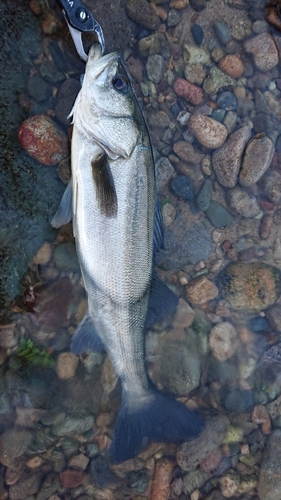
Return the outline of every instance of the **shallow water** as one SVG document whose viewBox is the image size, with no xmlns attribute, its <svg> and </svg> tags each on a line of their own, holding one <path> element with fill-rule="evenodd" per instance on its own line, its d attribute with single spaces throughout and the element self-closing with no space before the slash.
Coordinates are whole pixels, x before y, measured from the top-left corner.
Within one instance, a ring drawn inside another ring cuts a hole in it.
<svg viewBox="0 0 281 500">
<path fill-rule="evenodd" d="M 0 460 L 1 466 L 0 499 L 23 500 L 106 499 L 198 499 L 219 500 L 223 498 L 281 499 L 281 336 L 280 294 L 281 290 L 281 220 L 280 33 L 265 21 L 265 1 L 224 0 L 174 0 L 158 5 L 146 16 L 134 11 L 134 2 L 127 1 L 128 12 L 136 24 L 126 15 L 125 2 L 94 4 L 87 2 L 105 30 L 107 50 L 119 49 L 135 83 L 136 92 L 148 124 L 155 152 L 159 196 L 165 225 L 165 249 L 156 255 L 157 273 L 181 298 L 176 315 L 146 332 L 146 356 L 148 373 L 157 386 L 202 414 L 207 426 L 198 440 L 180 446 L 154 443 L 139 456 L 117 466 L 109 466 L 106 457 L 121 399 L 120 384 L 106 355 L 92 353 L 78 357 L 69 352 L 70 340 L 87 307 L 70 224 L 57 231 L 49 225 L 71 173 L 66 151 L 69 112 L 78 91 L 84 66 L 77 56 L 63 21 L 43 1 L 17 2 L 1 0 L 0 5 L 1 44 L 0 107 L 1 118 L 0 221 L 0 300 L 1 314 L 0 337 Z M 49 115 L 66 136 L 55 130 L 51 142 L 37 147 L 37 159 L 57 148 L 63 159 L 48 166 L 26 153 L 18 142 L 18 129 L 25 120 L 34 115 Z"/>
</svg>

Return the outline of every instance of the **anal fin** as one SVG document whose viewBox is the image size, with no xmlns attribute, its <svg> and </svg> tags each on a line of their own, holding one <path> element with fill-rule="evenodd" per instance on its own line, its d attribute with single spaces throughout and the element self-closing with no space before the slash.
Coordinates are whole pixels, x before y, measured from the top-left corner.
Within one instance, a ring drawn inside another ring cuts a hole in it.
<svg viewBox="0 0 281 500">
<path fill-rule="evenodd" d="M 145 327 L 150 328 L 154 323 L 159 322 L 164 320 L 174 313 L 178 305 L 179 299 L 175 293 L 164 283 L 159 279 L 157 275 L 155 269 L 153 272 L 152 281 L 148 306 L 147 314 L 145 322 Z"/>
<path fill-rule="evenodd" d="M 94 329 L 91 317 L 87 312 L 83 319 L 78 326 L 72 338 L 70 348 L 72 353 L 79 354 L 84 353 L 88 351 L 104 352 L 105 350 L 103 343 L 98 334 Z"/>
</svg>

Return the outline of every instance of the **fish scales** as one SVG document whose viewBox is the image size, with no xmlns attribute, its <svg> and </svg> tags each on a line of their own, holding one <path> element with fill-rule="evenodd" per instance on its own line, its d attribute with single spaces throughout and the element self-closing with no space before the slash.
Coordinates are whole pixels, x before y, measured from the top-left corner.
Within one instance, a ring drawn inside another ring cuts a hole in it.
<svg viewBox="0 0 281 500">
<path fill-rule="evenodd" d="M 90 51 L 82 87 L 74 105 L 72 147 L 72 178 L 52 223 L 56 228 L 69 220 L 71 211 L 68 204 L 72 202 L 73 227 L 78 257 L 88 297 L 88 312 L 78 327 L 73 337 L 71 347 L 74 352 L 79 353 L 91 349 L 97 350 L 105 347 L 122 384 L 122 405 L 117 417 L 113 442 L 109 452 L 112 461 L 117 462 L 130 458 L 139 452 L 144 444 L 152 440 L 181 442 L 199 434 L 203 424 L 199 416 L 172 399 L 157 391 L 147 376 L 144 355 L 144 327 L 151 310 L 158 319 L 162 301 L 166 313 L 175 309 L 178 299 L 164 284 L 160 284 L 153 270 L 153 254 L 162 243 L 161 215 L 156 198 L 155 169 L 150 141 L 145 122 L 125 70 L 117 53 L 101 56 L 100 46 L 96 43 Z M 152 304 L 155 294 L 153 290 L 161 291 L 160 307 Z"/>
</svg>

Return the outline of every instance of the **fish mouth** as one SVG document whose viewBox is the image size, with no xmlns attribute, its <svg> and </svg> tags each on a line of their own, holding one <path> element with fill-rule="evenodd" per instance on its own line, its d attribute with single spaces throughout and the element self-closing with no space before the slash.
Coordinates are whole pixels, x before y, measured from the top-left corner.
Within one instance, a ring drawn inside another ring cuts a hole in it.
<svg viewBox="0 0 281 500">
<path fill-rule="evenodd" d="M 117 52 L 113 52 L 102 56 L 101 46 L 97 42 L 91 46 L 89 53 L 88 59 L 87 66 L 88 71 L 90 71 L 92 77 L 99 78 L 102 74 L 109 66 L 113 61 L 121 59 Z"/>
</svg>

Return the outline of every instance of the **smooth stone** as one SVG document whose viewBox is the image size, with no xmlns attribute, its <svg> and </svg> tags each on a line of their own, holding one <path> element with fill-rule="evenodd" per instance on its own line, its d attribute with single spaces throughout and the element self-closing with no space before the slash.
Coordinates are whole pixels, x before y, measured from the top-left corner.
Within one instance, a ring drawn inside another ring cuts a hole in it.
<svg viewBox="0 0 281 500">
<path fill-rule="evenodd" d="M 26 452 L 32 440 L 32 435 L 30 431 L 25 429 L 21 430 L 13 429 L 5 431 L 1 434 L 0 447 L 0 462 L 5 466 L 10 466 L 15 458 L 21 455 Z"/>
<path fill-rule="evenodd" d="M 226 187 L 234 187 L 237 182 L 242 156 L 245 146 L 251 135 L 251 128 L 247 126 L 239 129 L 232 133 L 223 146 L 213 153 L 212 160 L 212 165 L 219 183 Z"/>
<path fill-rule="evenodd" d="M 163 54 L 168 51 L 167 43 L 166 39 L 163 33 L 157 32 L 150 35 L 140 39 L 138 43 L 138 51 L 140 56 L 145 58 L 150 55 L 157 54 Z"/>
<path fill-rule="evenodd" d="M 196 165 L 200 163 L 203 157 L 203 155 L 195 150 L 195 149 L 191 144 L 186 141 L 179 141 L 175 143 L 174 142 L 173 149 L 174 153 L 182 160 L 188 163 L 190 163 Z"/>
<path fill-rule="evenodd" d="M 90 415 L 84 417 L 77 415 L 78 416 L 71 415 L 67 415 L 62 421 L 56 424 L 52 428 L 52 433 L 57 436 L 66 436 L 71 434 L 80 433 L 82 434 L 90 429 L 94 426 L 94 418 Z"/>
<path fill-rule="evenodd" d="M 57 70 L 56 66 L 53 61 L 45 61 L 39 66 L 39 71 L 42 77 L 47 82 L 53 84 L 60 82 L 65 79 L 65 75 Z"/>
<path fill-rule="evenodd" d="M 230 40 L 231 36 L 230 30 L 226 23 L 219 21 L 215 21 L 213 24 L 214 29 L 217 37 L 218 39 L 222 44 L 222 45 L 226 45 Z"/>
<path fill-rule="evenodd" d="M 236 97 L 232 92 L 226 91 L 222 93 L 221 93 L 218 98 L 217 101 L 218 106 L 223 109 L 227 111 L 234 110 L 236 110 L 237 106 L 237 101 Z"/>
<path fill-rule="evenodd" d="M 168 14 L 167 20 L 167 24 L 168 28 L 174 27 L 175 26 L 180 22 L 182 17 L 180 13 L 175 9 L 171 9 Z"/>
<path fill-rule="evenodd" d="M 264 310 L 275 303 L 280 293 L 281 285 L 281 280 L 280 271 L 276 268 L 270 265 L 259 262 L 248 263 L 236 262 L 231 262 L 220 274 L 218 280 L 218 285 L 223 298 L 228 301 L 235 310 L 247 310 L 255 312 L 259 312 Z"/>
<path fill-rule="evenodd" d="M 206 8 L 206 1 L 208 0 L 189 0 L 189 2 L 191 6 L 196 12 L 200 12 Z"/>
<path fill-rule="evenodd" d="M 194 113 L 190 118 L 188 124 L 188 128 L 194 135 L 200 144 L 207 147 L 211 149 L 215 149 L 220 147 L 225 141 L 227 137 L 227 130 L 224 125 L 209 117 L 198 113 Z"/>
<path fill-rule="evenodd" d="M 281 174 L 278 172 L 273 170 L 273 171 L 268 172 L 263 180 L 263 183 L 264 191 L 268 198 L 274 203 L 280 203 L 281 201 Z"/>
<path fill-rule="evenodd" d="M 191 201 L 194 197 L 193 182 L 191 178 L 185 175 L 179 175 L 173 179 L 172 180 L 170 184 L 170 187 L 172 191 L 177 197 L 181 198 L 185 201 Z"/>
<path fill-rule="evenodd" d="M 279 306 L 280 305 L 275 305 L 270 308 L 266 310 L 265 314 L 268 321 L 271 327 L 279 332 L 281 332 L 281 310 Z"/>
<path fill-rule="evenodd" d="M 244 65 L 240 58 L 237 55 L 233 54 L 228 54 L 220 60 L 218 65 L 219 69 L 225 73 L 229 76 L 234 79 L 240 78 L 242 75 L 244 71 Z"/>
<path fill-rule="evenodd" d="M 62 352 L 64 353 L 60 353 L 57 359 L 56 366 L 56 371 L 59 379 L 63 380 L 67 380 L 73 377 L 74 377 L 77 368 L 79 363 L 79 357 L 74 354 L 71 352 Z"/>
<path fill-rule="evenodd" d="M 248 192 L 238 186 L 236 186 L 228 191 L 227 196 L 227 200 L 230 207 L 231 208 L 244 217 L 254 217 L 258 215 L 260 211 L 260 207 L 255 197 L 248 194 Z"/>
<path fill-rule="evenodd" d="M 209 206 L 205 213 L 207 217 L 213 226 L 217 228 L 226 227 L 232 225 L 235 221 L 234 217 L 233 217 L 227 209 L 217 202 L 215 201 L 211 201 Z"/>
<path fill-rule="evenodd" d="M 46 101 L 52 94 L 52 87 L 42 78 L 38 75 L 34 75 L 28 80 L 27 87 L 27 91 L 30 97 L 34 99 L 36 102 L 40 103 Z"/>
<path fill-rule="evenodd" d="M 202 89 L 182 78 L 177 78 L 173 86 L 174 91 L 178 96 L 183 97 L 189 102 L 194 105 L 198 105 L 202 103 L 203 101 L 203 93 Z"/>
<path fill-rule="evenodd" d="M 166 67 L 165 62 L 162 56 L 158 54 L 153 54 L 155 55 L 150 55 L 148 59 L 146 69 L 147 69 L 147 73 L 149 80 L 150 80 L 157 84 L 161 81 L 165 68 Z"/>
<path fill-rule="evenodd" d="M 57 474 L 53 472 L 52 472 L 48 474 L 44 480 L 42 485 L 36 496 L 36 500 L 49 500 L 54 493 L 59 490 L 60 484 L 59 478 Z"/>
<path fill-rule="evenodd" d="M 279 59 L 278 50 L 271 35 L 268 33 L 264 32 L 246 41 L 244 44 L 245 51 L 252 54 L 256 67 L 260 70 L 264 72 L 269 71 L 273 68 L 279 63 Z"/>
<path fill-rule="evenodd" d="M 209 342 L 209 346 L 215 358 L 221 362 L 225 361 L 233 355 L 236 349 L 238 336 L 236 330 L 232 324 L 228 322 L 219 323 L 213 327 L 210 333 Z"/>
<path fill-rule="evenodd" d="M 59 474 L 60 481 L 62 485 L 66 488 L 73 489 L 78 488 L 78 486 L 82 485 L 86 478 L 86 474 L 82 471 L 71 469 L 66 469 Z"/>
<path fill-rule="evenodd" d="M 42 478 L 42 471 L 34 472 L 33 471 L 27 473 L 19 479 L 17 483 L 9 487 L 9 500 L 28 500 L 28 498 L 35 498 L 31 496 L 38 493 L 41 484 Z M 36 497 L 37 499 L 37 494 Z"/>
<path fill-rule="evenodd" d="M 67 139 L 66 135 L 50 117 L 45 115 L 35 115 L 24 121 L 19 128 L 18 133 L 18 138 L 21 145 L 27 152 L 31 156 L 44 165 L 55 165 L 65 158 L 69 156 Z"/>
<path fill-rule="evenodd" d="M 56 246 L 54 250 L 54 255 L 53 255 L 56 267 L 61 271 L 66 272 L 76 272 L 80 269 L 75 246 L 72 241 L 67 241 L 69 242 L 62 243 Z"/>
<path fill-rule="evenodd" d="M 194 279 L 189 282 L 186 287 L 186 297 L 189 302 L 194 305 L 204 304 L 209 301 L 214 299 L 218 294 L 218 289 L 215 284 L 214 284 L 204 276 L 199 277 Z"/>
<path fill-rule="evenodd" d="M 196 469 L 198 470 L 191 471 L 184 475 L 183 482 L 184 486 L 184 490 L 186 494 L 192 494 L 192 492 L 200 490 L 209 477 L 209 473 L 200 469 Z"/>
<path fill-rule="evenodd" d="M 163 111 L 158 111 L 154 113 L 153 113 L 148 117 L 147 122 L 148 120 L 148 125 L 153 128 L 161 128 L 166 129 L 169 127 L 170 123 L 170 119 L 168 115 Z"/>
<path fill-rule="evenodd" d="M 198 210 L 206 211 L 210 205 L 212 189 L 212 182 L 210 179 L 206 179 L 199 192 L 196 198 L 196 206 L 200 209 Z"/>
<path fill-rule="evenodd" d="M 126 0 L 126 10 L 128 15 L 131 19 L 145 28 L 149 30 L 158 30 L 161 22 L 159 17 L 156 15 L 154 10 L 150 3 L 146 0 Z"/>
<path fill-rule="evenodd" d="M 273 157 L 274 151 L 274 145 L 271 139 L 264 133 L 257 133 L 251 140 L 248 144 L 245 151 L 241 169 L 239 176 L 239 181 L 241 185 L 246 187 L 256 183 L 264 174 L 270 165 Z"/>
<path fill-rule="evenodd" d="M 274 430 L 269 437 L 267 442 L 260 469 L 258 485 L 258 493 L 260 500 L 279 500 L 281 497 L 281 430 Z"/>
<path fill-rule="evenodd" d="M 202 28 L 199 24 L 193 24 L 191 28 L 191 31 L 195 42 L 197 46 L 200 46 L 203 40 L 204 36 L 204 32 Z"/>
<path fill-rule="evenodd" d="M 227 75 L 216 66 L 212 66 L 209 73 L 208 77 L 205 80 L 203 84 L 203 88 L 207 94 L 213 95 L 217 93 L 219 89 L 223 88 L 224 87 L 234 86 L 235 84 L 235 80 L 229 76 Z"/>
<path fill-rule="evenodd" d="M 223 404 L 227 411 L 237 413 L 241 413 L 246 411 L 250 409 L 254 406 L 255 402 L 253 393 L 251 391 L 247 391 L 235 388 L 228 393 L 224 399 Z"/>
<path fill-rule="evenodd" d="M 226 112 L 224 109 L 217 108 L 212 112 L 211 117 L 212 118 L 217 121 L 221 123 L 223 122 Z"/>
<path fill-rule="evenodd" d="M 218 449 L 228 429 L 230 423 L 228 417 L 222 414 L 208 416 L 204 419 L 205 425 L 204 429 L 198 437 L 188 442 L 181 444 L 176 455 L 176 459 L 179 466 L 185 471 L 192 471 L 212 452 Z"/>
<path fill-rule="evenodd" d="M 238 41 L 242 41 L 243 40 L 251 34 L 252 29 L 252 25 L 251 21 L 248 16 L 243 19 L 238 19 L 234 18 L 234 22 L 233 22 L 231 30 L 231 34 L 234 39 Z"/>
<path fill-rule="evenodd" d="M 258 317 L 251 318 L 249 322 L 249 327 L 251 331 L 256 332 L 260 332 L 266 330 L 268 330 L 269 326 L 269 324 L 266 318 L 264 317 L 256 316 Z"/>
</svg>

